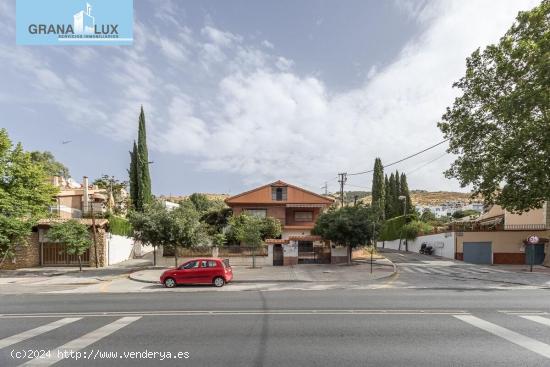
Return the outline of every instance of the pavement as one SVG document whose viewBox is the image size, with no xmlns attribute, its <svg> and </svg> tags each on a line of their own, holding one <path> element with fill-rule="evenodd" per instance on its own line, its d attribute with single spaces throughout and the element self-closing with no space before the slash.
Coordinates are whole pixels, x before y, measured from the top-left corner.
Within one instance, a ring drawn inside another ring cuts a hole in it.
<svg viewBox="0 0 550 367">
<path fill-rule="evenodd" d="M 292 266 L 267 266 L 259 268 L 253 268 L 246 266 L 232 266 L 234 277 L 233 283 L 255 283 L 278 282 L 362 282 L 380 279 L 393 275 L 395 268 L 392 262 L 383 258 L 373 260 L 372 273 L 370 263 L 365 260 L 361 261 L 354 261 L 352 265 L 343 264 L 339 265 L 303 264 Z M 166 268 L 160 269 L 150 269 L 140 270 L 129 275 L 129 278 L 136 281 L 148 283 L 159 283 L 160 276 Z"/>
</svg>

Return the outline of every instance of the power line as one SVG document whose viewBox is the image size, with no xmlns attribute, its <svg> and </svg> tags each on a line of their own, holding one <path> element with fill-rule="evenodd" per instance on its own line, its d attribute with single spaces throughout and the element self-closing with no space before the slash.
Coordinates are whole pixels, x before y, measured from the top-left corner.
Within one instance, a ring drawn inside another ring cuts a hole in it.
<svg viewBox="0 0 550 367">
<path fill-rule="evenodd" d="M 405 157 L 396 161 L 383 166 L 383 168 L 384 168 L 397 164 L 414 157 L 419 155 L 444 143 L 448 141 L 450 139 L 446 139 L 444 140 L 420 151 Z M 353 173 L 349 173 L 346 175 L 351 176 L 360 175 L 373 172 L 374 170 L 372 169 L 370 170 Z"/>
<path fill-rule="evenodd" d="M 406 175 L 410 175 L 430 164 L 448 155 L 448 153 L 446 152 L 437 157 L 417 167 L 406 173 Z"/>
</svg>

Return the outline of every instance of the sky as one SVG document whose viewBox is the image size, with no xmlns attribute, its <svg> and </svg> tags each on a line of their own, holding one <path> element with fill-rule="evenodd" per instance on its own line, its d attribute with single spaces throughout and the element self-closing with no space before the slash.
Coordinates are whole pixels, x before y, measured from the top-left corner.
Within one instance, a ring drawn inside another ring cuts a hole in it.
<svg viewBox="0 0 550 367">
<path fill-rule="evenodd" d="M 132 46 L 15 46 L 15 0 L 0 0 L 0 128 L 6 128 L 12 140 L 22 142 L 25 150 L 48 150 L 70 169 L 71 175 L 78 180 L 84 175 L 94 178 L 107 173 L 126 181 L 130 147 L 137 136 L 137 124 L 140 106 L 145 110 L 153 190 L 155 194 L 174 195 L 202 192 L 233 194 L 280 179 L 320 193 L 326 181 L 330 192 L 338 190 L 337 173 L 371 170 L 376 156 L 388 164 L 444 140 L 436 124 L 459 92 L 451 87 L 465 72 L 465 58 L 476 49 L 497 42 L 513 22 L 518 12 L 538 5 L 536 0 L 453 0 L 413 1 L 337 0 L 220 1 L 134 0 L 134 42 Z M 455 180 L 445 179 L 443 172 L 454 160 L 443 145 L 388 169 L 406 172 L 410 189 L 468 191 Z M 372 174 L 349 176 L 346 190 L 370 190 Z"/>
</svg>

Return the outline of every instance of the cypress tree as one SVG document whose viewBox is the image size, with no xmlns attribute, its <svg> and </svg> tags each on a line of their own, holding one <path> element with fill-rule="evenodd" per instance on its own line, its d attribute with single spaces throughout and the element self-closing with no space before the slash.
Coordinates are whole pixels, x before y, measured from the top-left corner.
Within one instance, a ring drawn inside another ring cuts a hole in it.
<svg viewBox="0 0 550 367">
<path fill-rule="evenodd" d="M 391 192 L 391 188 L 389 182 L 388 176 L 386 174 L 384 180 L 384 185 L 385 189 L 384 196 L 385 200 L 384 201 L 385 212 L 384 215 L 385 219 L 388 219 L 392 217 L 392 207 Z"/>
<path fill-rule="evenodd" d="M 414 212 L 411 199 L 407 181 L 405 173 L 402 173 L 400 177 L 400 188 L 401 192 L 400 195 L 402 195 L 406 197 L 406 205 L 407 213 L 411 213 Z"/>
<path fill-rule="evenodd" d="M 398 198 L 401 194 L 400 179 L 400 175 L 397 169 L 395 172 L 395 178 L 394 183 L 395 187 L 393 191 L 394 210 L 393 217 L 403 215 L 403 202 Z"/>
<path fill-rule="evenodd" d="M 392 173 L 391 174 L 389 178 L 389 197 L 390 203 L 389 214 L 391 214 L 387 218 L 392 218 L 396 216 L 398 211 L 399 206 L 397 204 L 396 206 L 397 189 L 395 175 L 396 174 Z"/>
<path fill-rule="evenodd" d="M 146 134 L 145 117 L 143 107 L 142 105 L 139 117 L 138 139 L 137 148 L 138 179 L 139 185 L 139 200 L 142 206 L 145 204 L 150 203 L 152 199 L 151 186 L 151 182 L 149 170 L 148 149 L 147 150 Z"/>
<path fill-rule="evenodd" d="M 129 152 L 131 160 L 130 161 L 130 167 L 128 171 L 129 176 L 130 196 L 131 202 L 135 209 L 138 205 L 139 190 L 137 168 L 137 145 L 134 139 L 133 147 L 133 151 Z"/>
<path fill-rule="evenodd" d="M 373 176 L 372 187 L 372 207 L 377 209 L 379 216 L 384 217 L 385 211 L 385 196 L 384 177 L 383 166 L 380 158 L 376 158 L 375 160 Z"/>
</svg>

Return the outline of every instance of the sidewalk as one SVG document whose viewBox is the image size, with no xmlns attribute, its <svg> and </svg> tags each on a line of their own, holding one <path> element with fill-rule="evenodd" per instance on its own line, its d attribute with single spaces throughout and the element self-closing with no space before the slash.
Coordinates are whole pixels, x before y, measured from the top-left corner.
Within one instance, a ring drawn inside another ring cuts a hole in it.
<svg viewBox="0 0 550 367">
<path fill-rule="evenodd" d="M 352 265 L 335 265 L 303 264 L 292 266 L 267 266 L 260 268 L 252 268 L 244 266 L 232 266 L 234 277 L 233 283 L 258 283 L 289 282 L 367 282 L 388 277 L 394 274 L 395 270 L 394 264 L 386 258 L 382 259 L 376 259 L 373 263 L 373 272 L 370 274 L 370 264 L 367 260 L 359 261 L 354 261 Z M 149 283 L 159 283 L 160 274 L 167 269 L 162 269 L 153 269 L 141 270 L 130 274 L 129 278 L 135 281 Z"/>
<path fill-rule="evenodd" d="M 80 285 L 95 284 L 121 277 L 144 268 L 151 266 L 151 261 L 140 259 L 132 259 L 110 266 L 101 268 L 89 267 L 84 267 L 81 273 L 78 267 L 50 267 L 24 268 L 16 270 L 4 270 L 0 271 L 0 284 L 35 284 L 39 283 L 45 285 Z"/>
</svg>

